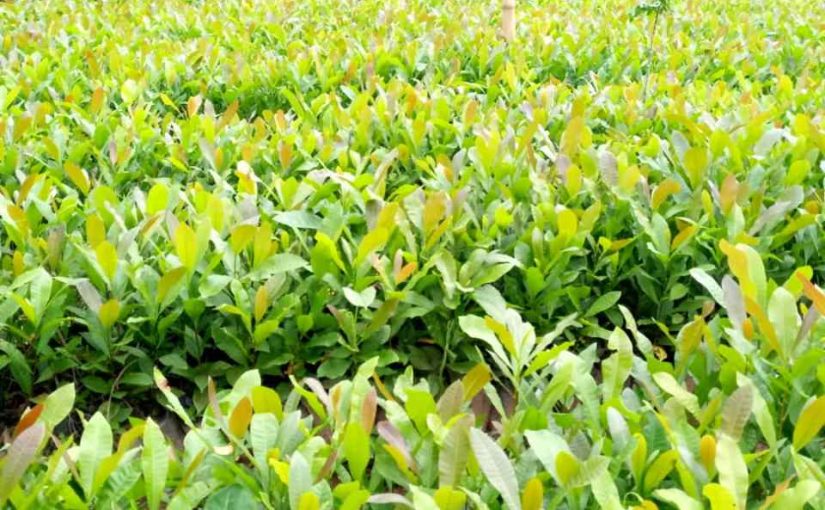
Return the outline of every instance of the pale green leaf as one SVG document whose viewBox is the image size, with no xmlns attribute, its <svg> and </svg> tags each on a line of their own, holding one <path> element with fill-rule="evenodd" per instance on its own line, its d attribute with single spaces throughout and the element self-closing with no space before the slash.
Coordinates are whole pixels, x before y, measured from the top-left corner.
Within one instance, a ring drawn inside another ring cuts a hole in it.
<svg viewBox="0 0 825 510">
<path fill-rule="evenodd" d="M 481 470 L 489 482 L 501 495 L 506 506 L 511 510 L 520 510 L 521 506 L 518 484 L 513 466 L 506 454 L 497 443 L 479 429 L 473 428 L 470 431 L 470 441 L 472 449 Z"/>
</svg>

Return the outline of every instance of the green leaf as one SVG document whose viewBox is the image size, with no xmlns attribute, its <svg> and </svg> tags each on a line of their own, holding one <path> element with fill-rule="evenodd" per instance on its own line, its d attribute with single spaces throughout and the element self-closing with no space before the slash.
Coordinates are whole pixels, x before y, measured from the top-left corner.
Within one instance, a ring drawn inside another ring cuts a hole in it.
<svg viewBox="0 0 825 510">
<path fill-rule="evenodd" d="M 283 225 L 298 229 L 320 229 L 322 225 L 321 219 L 318 217 L 306 211 L 286 211 L 276 213 L 273 217 L 274 221 Z"/>
<path fill-rule="evenodd" d="M 672 375 L 666 372 L 657 372 L 652 375 L 654 380 L 664 391 L 670 395 L 694 416 L 698 416 L 700 411 L 697 396 L 684 389 L 675 379 Z"/>
<path fill-rule="evenodd" d="M 795 486 L 784 491 L 774 502 L 770 508 L 780 510 L 802 510 L 815 497 L 821 494 L 821 485 L 817 480 L 800 480 Z"/>
<path fill-rule="evenodd" d="M 429 494 L 419 487 L 411 486 L 409 491 L 412 495 L 412 502 L 414 510 L 440 510 L 436 500 Z"/>
<path fill-rule="evenodd" d="M 513 466 L 506 454 L 496 442 L 479 429 L 473 428 L 470 431 L 470 443 L 480 469 L 490 483 L 501 495 L 506 506 L 511 510 L 521 510 L 518 484 Z"/>
<path fill-rule="evenodd" d="M 342 510 L 359 510 L 369 500 L 370 492 L 364 489 L 360 489 L 352 492 L 346 497 L 339 508 Z"/>
<path fill-rule="evenodd" d="M 150 509 L 155 510 L 159 508 L 161 500 L 166 483 L 169 464 L 166 441 L 159 427 L 152 419 L 148 418 L 145 425 L 143 436 L 143 449 L 141 457 L 141 463 L 144 482 L 146 488 L 147 500 Z"/>
<path fill-rule="evenodd" d="M 264 480 L 264 485 L 268 484 L 271 470 L 268 465 L 268 453 L 275 447 L 278 433 L 278 421 L 275 415 L 268 412 L 264 413 L 257 413 L 256 407 L 256 414 L 252 417 L 249 432 L 249 443 L 256 461 L 261 470 L 261 474 Z"/>
<path fill-rule="evenodd" d="M 777 442 L 776 431 L 774 425 L 774 419 L 768 407 L 767 403 L 752 381 L 740 373 L 737 373 L 737 384 L 740 386 L 750 386 L 752 390 L 753 403 L 752 410 L 755 420 L 767 442 L 770 447 L 774 448 Z"/>
<path fill-rule="evenodd" d="M 667 489 L 658 489 L 653 492 L 654 497 L 665 502 L 669 503 L 679 510 L 703 510 L 703 507 L 700 501 L 698 501 L 680 489 L 674 488 L 669 488 Z"/>
<path fill-rule="evenodd" d="M 777 335 L 778 340 L 783 352 L 779 354 L 785 357 L 791 355 L 801 324 L 801 320 L 797 312 L 796 303 L 796 297 L 783 287 L 777 287 L 773 292 L 770 298 L 768 306 L 768 317 Z"/>
<path fill-rule="evenodd" d="M 254 270 L 247 275 L 247 278 L 253 281 L 258 281 L 267 279 L 278 274 L 295 271 L 308 267 L 307 262 L 299 256 L 289 253 L 280 253 L 269 257 L 264 261 Z"/>
<path fill-rule="evenodd" d="M 140 95 L 140 89 L 138 85 L 133 79 L 128 79 L 122 83 L 120 90 L 121 97 L 123 101 L 127 106 L 132 104 Z"/>
<path fill-rule="evenodd" d="M 31 280 L 30 295 L 30 300 L 37 318 L 36 324 L 39 324 L 40 319 L 45 314 L 51 294 L 53 280 L 50 274 L 43 268 L 36 269 L 36 276 Z"/>
<path fill-rule="evenodd" d="M 743 430 L 750 416 L 753 405 L 753 390 L 751 386 L 746 385 L 738 388 L 726 401 L 722 411 L 722 423 L 721 432 L 729 436 L 737 441 L 741 438 Z"/>
<path fill-rule="evenodd" d="M 725 303 L 723 290 L 719 284 L 706 272 L 699 268 L 692 268 L 689 272 L 691 276 L 707 290 L 711 296 L 719 305 L 724 306 Z"/>
<path fill-rule="evenodd" d="M 733 496 L 739 510 L 745 510 L 746 506 L 748 487 L 749 486 L 747 465 L 736 441 L 725 433 L 718 437 L 716 458 L 715 462 L 719 477 L 720 484 Z"/>
<path fill-rule="evenodd" d="M 298 510 L 300 506 L 300 499 L 303 494 L 310 491 L 312 484 L 312 477 L 309 464 L 301 453 L 295 451 L 290 460 L 288 496 L 291 510 Z"/>
<path fill-rule="evenodd" d="M 350 421 L 346 426 L 342 441 L 343 445 L 344 456 L 347 461 L 350 473 L 355 480 L 361 480 L 366 470 L 370 457 L 370 439 L 361 423 L 354 421 Z"/>
<path fill-rule="evenodd" d="M 245 486 L 238 484 L 234 484 L 223 488 L 212 494 L 207 500 L 204 506 L 204 510 L 236 510 L 257 509 L 259 506 L 253 493 Z"/>
<path fill-rule="evenodd" d="M 73 383 L 69 383 L 60 387 L 49 395 L 44 402 L 44 408 L 42 413 L 40 419 L 46 426 L 49 431 L 54 430 L 54 428 L 66 418 L 74 405 L 75 397 L 75 387 Z"/>
<path fill-rule="evenodd" d="M 27 361 L 23 353 L 14 345 L 6 340 L 0 339 L 0 351 L 4 352 L 8 355 L 9 368 L 13 377 L 27 395 L 32 392 L 32 370 Z"/>
<path fill-rule="evenodd" d="M 367 308 L 373 303 L 376 295 L 376 290 L 374 286 L 369 286 L 359 293 L 348 286 L 342 289 L 345 297 L 349 303 L 356 307 Z"/>
<path fill-rule="evenodd" d="M 80 482 L 88 501 L 94 496 L 93 487 L 95 476 L 102 460 L 112 453 L 113 437 L 111 426 L 101 412 L 96 412 L 86 425 L 80 440 L 77 464 L 80 477 Z"/>
<path fill-rule="evenodd" d="M 561 484 L 556 468 L 556 460 L 559 453 L 564 452 L 570 453 L 570 448 L 565 440 L 560 436 L 549 430 L 529 430 L 525 432 L 525 436 L 532 450 L 547 471 Z"/>
<path fill-rule="evenodd" d="M 452 486 L 459 487 L 461 479 L 467 464 L 470 445 L 469 438 L 469 430 L 473 423 L 473 417 L 468 415 L 457 420 L 449 429 L 440 448 L 438 460 L 439 486 Z"/>
<path fill-rule="evenodd" d="M 596 315 L 613 307 L 619 300 L 621 296 L 621 291 L 611 291 L 599 296 L 588 309 L 584 317 L 591 317 Z"/>
<path fill-rule="evenodd" d="M 591 490 L 600 508 L 606 510 L 625 510 L 621 502 L 616 484 L 607 469 L 607 458 L 600 464 L 605 467 L 596 469 L 590 482 Z"/>
</svg>

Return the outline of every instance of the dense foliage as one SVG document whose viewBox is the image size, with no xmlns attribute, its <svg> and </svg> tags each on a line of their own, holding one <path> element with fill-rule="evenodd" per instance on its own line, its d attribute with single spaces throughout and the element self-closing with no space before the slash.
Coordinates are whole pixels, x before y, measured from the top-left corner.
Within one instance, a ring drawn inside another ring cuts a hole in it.
<svg viewBox="0 0 825 510">
<path fill-rule="evenodd" d="M 23 508 L 194 508 L 358 508 L 367 503 L 419 508 L 679 508 L 824 507 L 825 299 L 825 214 L 825 6 L 820 2 L 519 0 L 517 38 L 506 44 L 496 35 L 499 2 L 372 0 L 352 1 L 170 0 L 106 3 L 56 0 L 0 3 L 0 421 L 10 426 L 0 449 L 0 504 Z"/>
</svg>

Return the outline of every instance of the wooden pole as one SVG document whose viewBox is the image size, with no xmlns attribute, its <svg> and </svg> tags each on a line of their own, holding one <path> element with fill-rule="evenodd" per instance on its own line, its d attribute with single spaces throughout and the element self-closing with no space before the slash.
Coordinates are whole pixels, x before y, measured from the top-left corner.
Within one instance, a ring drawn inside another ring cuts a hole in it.
<svg viewBox="0 0 825 510">
<path fill-rule="evenodd" d="M 512 41 L 515 36 L 515 29 L 516 25 L 515 12 L 516 0 L 502 0 L 502 8 L 501 29 L 502 37 L 507 41 Z"/>
</svg>

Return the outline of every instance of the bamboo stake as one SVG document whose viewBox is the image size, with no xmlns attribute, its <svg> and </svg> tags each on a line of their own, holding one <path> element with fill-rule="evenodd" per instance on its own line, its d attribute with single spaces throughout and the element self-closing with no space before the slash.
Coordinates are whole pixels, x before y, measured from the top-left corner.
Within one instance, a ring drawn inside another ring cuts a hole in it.
<svg viewBox="0 0 825 510">
<path fill-rule="evenodd" d="M 512 41 L 515 36 L 516 19 L 515 18 L 515 10 L 516 0 L 502 0 L 501 34 L 506 41 Z"/>
</svg>

